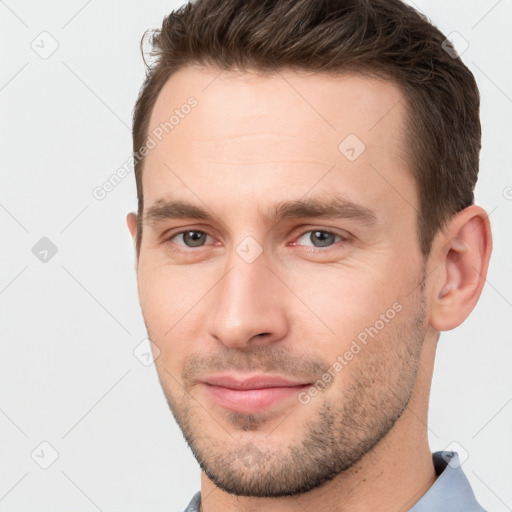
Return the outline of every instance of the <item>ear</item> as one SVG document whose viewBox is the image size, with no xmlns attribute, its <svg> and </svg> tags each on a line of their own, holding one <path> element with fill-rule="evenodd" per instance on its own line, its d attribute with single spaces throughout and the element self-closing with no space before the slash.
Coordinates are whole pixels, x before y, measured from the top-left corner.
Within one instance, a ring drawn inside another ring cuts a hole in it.
<svg viewBox="0 0 512 512">
<path fill-rule="evenodd" d="M 132 212 L 129 212 L 126 218 L 127 225 L 131 236 L 133 240 L 134 246 L 136 245 L 137 229 L 138 220 L 136 214 Z M 138 256 L 138 255 L 136 255 L 135 267 L 137 270 Z"/>
<path fill-rule="evenodd" d="M 437 331 L 445 331 L 453 329 L 462 323 L 469 315 L 475 306 L 479 298 L 486 279 L 487 271 L 492 248 L 492 238 L 490 224 L 487 213 L 479 206 L 471 205 L 454 216 L 443 230 L 435 238 L 430 255 L 436 276 L 430 295 L 431 305 L 430 323 Z"/>
<path fill-rule="evenodd" d="M 134 244 L 136 240 L 137 224 L 137 215 L 133 212 L 131 212 L 127 214 L 126 220 L 128 228 L 134 242 Z"/>
</svg>

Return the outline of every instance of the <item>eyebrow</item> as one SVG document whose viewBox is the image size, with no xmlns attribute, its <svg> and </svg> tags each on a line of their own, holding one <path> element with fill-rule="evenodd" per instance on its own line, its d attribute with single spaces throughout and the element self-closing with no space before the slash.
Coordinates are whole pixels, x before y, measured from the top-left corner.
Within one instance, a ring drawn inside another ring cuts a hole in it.
<svg viewBox="0 0 512 512">
<path fill-rule="evenodd" d="M 342 218 L 355 220 L 368 225 L 376 224 L 377 217 L 374 211 L 366 207 L 341 198 L 336 197 L 326 200 L 312 199 L 303 199 L 280 202 L 268 209 L 265 219 L 268 223 L 274 224 L 286 219 L 307 218 L 328 218 L 337 219 Z M 158 199 L 146 211 L 144 215 L 147 224 L 153 226 L 165 220 L 172 219 L 190 219 L 214 222 L 217 217 L 207 209 L 181 200 L 172 200 Z"/>
</svg>

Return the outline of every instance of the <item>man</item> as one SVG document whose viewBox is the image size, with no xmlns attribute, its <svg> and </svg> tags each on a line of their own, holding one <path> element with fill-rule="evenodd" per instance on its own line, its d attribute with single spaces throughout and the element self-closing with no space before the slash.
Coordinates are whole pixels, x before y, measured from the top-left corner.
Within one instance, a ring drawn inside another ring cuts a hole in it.
<svg viewBox="0 0 512 512">
<path fill-rule="evenodd" d="M 186 511 L 427 511 L 481 511 L 454 453 L 429 451 L 426 412 L 439 332 L 455 328 L 466 319 L 481 295 L 491 251 L 491 231 L 486 211 L 472 203 L 480 148 L 479 97 L 474 78 L 439 31 L 414 10 L 397 0 L 275 0 L 271 1 L 197 0 L 172 13 L 152 39 L 154 60 L 137 101 L 133 130 L 139 213 L 129 213 L 127 223 L 136 247 L 139 297 L 161 384 L 172 412 L 201 467 L 201 491 L 194 496 Z"/>
</svg>

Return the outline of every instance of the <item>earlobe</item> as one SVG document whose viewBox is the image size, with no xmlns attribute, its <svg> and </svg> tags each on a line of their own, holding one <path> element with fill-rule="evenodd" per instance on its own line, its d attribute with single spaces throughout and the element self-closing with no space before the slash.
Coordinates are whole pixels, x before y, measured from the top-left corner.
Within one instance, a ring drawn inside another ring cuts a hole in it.
<svg viewBox="0 0 512 512">
<path fill-rule="evenodd" d="M 492 240 L 489 220 L 485 211 L 480 207 L 472 205 L 455 216 L 439 236 L 432 248 L 438 253 L 436 259 L 440 267 L 442 277 L 434 291 L 431 312 L 431 324 L 436 330 L 441 331 L 451 330 L 461 324 L 474 308 L 480 296 L 486 277 L 492 246 Z"/>
<path fill-rule="evenodd" d="M 137 271 L 139 257 L 136 246 L 137 236 L 137 230 L 138 218 L 136 214 L 132 212 L 129 212 L 126 218 L 127 225 L 134 244 L 136 253 L 135 258 L 135 270 Z"/>
<path fill-rule="evenodd" d="M 135 213 L 131 212 L 127 215 L 126 219 L 127 225 L 130 233 L 134 242 L 135 242 L 136 238 L 137 228 L 137 216 Z"/>
</svg>

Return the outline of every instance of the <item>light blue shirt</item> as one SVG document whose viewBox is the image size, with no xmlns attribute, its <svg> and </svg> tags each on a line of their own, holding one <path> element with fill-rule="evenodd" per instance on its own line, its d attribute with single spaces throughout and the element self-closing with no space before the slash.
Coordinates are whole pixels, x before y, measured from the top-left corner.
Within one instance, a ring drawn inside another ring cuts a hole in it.
<svg viewBox="0 0 512 512">
<path fill-rule="evenodd" d="M 431 487 L 415 505 L 411 508 L 409 512 L 486 512 L 479 504 L 476 499 L 469 483 L 461 467 L 457 452 L 442 451 L 433 453 L 433 461 L 436 473 L 439 476 Z M 194 496 L 187 507 L 184 512 L 199 512 L 200 492 L 199 490 Z"/>
</svg>

